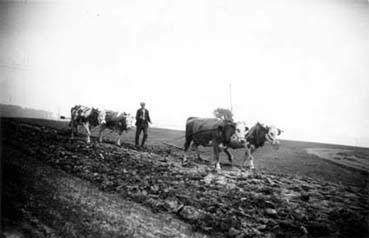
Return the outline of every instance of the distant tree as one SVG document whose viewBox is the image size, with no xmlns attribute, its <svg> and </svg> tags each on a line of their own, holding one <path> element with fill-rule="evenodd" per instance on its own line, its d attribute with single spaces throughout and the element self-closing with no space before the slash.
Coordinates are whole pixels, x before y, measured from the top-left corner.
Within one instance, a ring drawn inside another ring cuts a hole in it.
<svg viewBox="0 0 369 238">
<path fill-rule="evenodd" d="M 218 109 L 215 109 L 213 113 L 215 117 L 223 120 L 228 120 L 233 121 L 233 113 L 228 109 L 220 108 L 216 108 Z"/>
</svg>

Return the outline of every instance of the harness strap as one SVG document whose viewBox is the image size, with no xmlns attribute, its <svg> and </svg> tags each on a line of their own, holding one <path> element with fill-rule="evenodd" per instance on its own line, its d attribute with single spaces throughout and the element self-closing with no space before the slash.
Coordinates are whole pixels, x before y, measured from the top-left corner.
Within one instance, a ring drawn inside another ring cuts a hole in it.
<svg viewBox="0 0 369 238">
<path fill-rule="evenodd" d="M 201 130 L 194 133 L 192 134 L 194 135 L 199 134 L 205 132 L 216 131 L 217 129 L 216 127 L 215 129 L 211 129 Z"/>
</svg>

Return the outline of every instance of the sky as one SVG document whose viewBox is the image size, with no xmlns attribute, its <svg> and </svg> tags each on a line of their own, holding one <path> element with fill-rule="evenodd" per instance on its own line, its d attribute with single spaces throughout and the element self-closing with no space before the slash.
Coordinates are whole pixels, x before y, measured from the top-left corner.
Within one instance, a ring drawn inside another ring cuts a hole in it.
<svg viewBox="0 0 369 238">
<path fill-rule="evenodd" d="M 369 147 L 369 2 L 354 0 L 181 0 L 75 1 L 28 1 L 0 1 L 0 103 L 13 104 L 46 110 L 68 116 L 71 107 L 77 104 L 127 112 L 134 114 L 141 101 L 145 101 L 150 112 L 154 126 L 178 129 L 184 129 L 185 119 L 190 116 L 211 117 L 213 110 L 218 107 L 230 108 L 230 91 L 232 96 L 232 106 L 235 119 L 245 121 L 251 125 L 257 121 L 283 129 L 282 138 L 287 139 L 334 143 Z"/>
</svg>

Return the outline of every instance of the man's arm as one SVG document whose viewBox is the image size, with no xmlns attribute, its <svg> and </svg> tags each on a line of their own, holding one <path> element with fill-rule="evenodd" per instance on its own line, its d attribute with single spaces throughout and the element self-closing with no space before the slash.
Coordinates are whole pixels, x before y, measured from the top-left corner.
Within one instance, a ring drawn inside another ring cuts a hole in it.
<svg viewBox="0 0 369 238">
<path fill-rule="evenodd" d="M 139 119 L 139 111 L 141 110 L 137 110 L 136 115 L 136 121 L 140 120 Z"/>
<path fill-rule="evenodd" d="M 150 114 L 149 116 L 149 111 L 147 110 L 146 109 L 147 113 L 147 120 L 150 124 L 151 123 Z"/>
</svg>

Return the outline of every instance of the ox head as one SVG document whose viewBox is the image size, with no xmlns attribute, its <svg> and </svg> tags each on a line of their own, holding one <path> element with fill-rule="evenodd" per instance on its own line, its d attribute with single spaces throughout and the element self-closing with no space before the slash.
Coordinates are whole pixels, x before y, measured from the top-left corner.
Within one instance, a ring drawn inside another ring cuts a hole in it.
<svg viewBox="0 0 369 238">
<path fill-rule="evenodd" d="M 107 111 L 103 110 L 100 111 L 96 109 L 97 111 L 97 116 L 96 114 L 97 120 L 99 125 L 106 124 L 106 112 Z"/>
<path fill-rule="evenodd" d="M 273 126 L 266 126 L 267 132 L 265 136 L 266 140 L 272 144 L 273 145 L 279 144 L 279 140 L 277 140 L 277 136 L 279 136 L 283 131 L 272 125 Z"/>
<path fill-rule="evenodd" d="M 277 136 L 281 134 L 282 130 L 279 129 L 274 126 L 264 126 L 258 122 L 247 132 L 246 137 L 246 141 L 247 139 L 248 143 L 252 145 L 256 148 L 263 146 L 265 142 L 269 142 L 273 145 L 277 145 L 280 142 L 277 140 Z"/>
<path fill-rule="evenodd" d="M 127 129 L 131 129 L 133 127 L 134 123 L 134 118 L 131 114 L 127 113 L 125 113 L 126 125 Z"/>
<path fill-rule="evenodd" d="M 246 142 L 246 140 L 245 136 L 249 128 L 247 127 L 245 122 L 240 121 L 235 123 L 235 133 L 232 135 L 231 140 L 232 142 L 241 143 L 243 143 L 242 144 Z"/>
<path fill-rule="evenodd" d="M 133 119 L 134 119 L 129 113 L 123 112 L 121 113 L 115 113 L 116 118 L 113 117 L 112 120 L 118 122 L 118 127 L 122 130 L 128 130 L 132 128 L 133 126 Z"/>
</svg>

